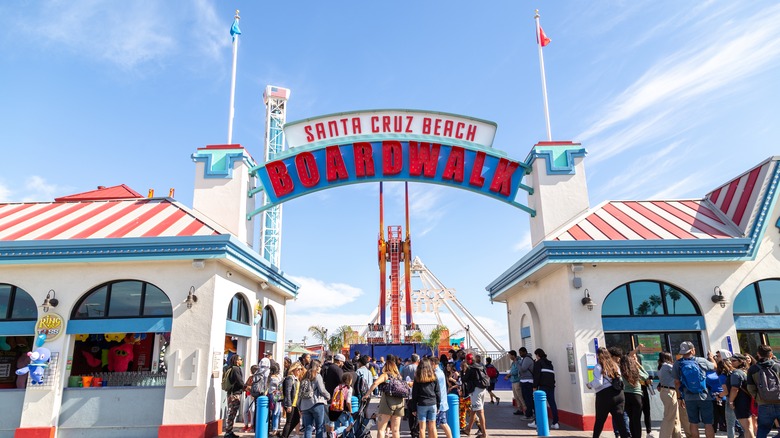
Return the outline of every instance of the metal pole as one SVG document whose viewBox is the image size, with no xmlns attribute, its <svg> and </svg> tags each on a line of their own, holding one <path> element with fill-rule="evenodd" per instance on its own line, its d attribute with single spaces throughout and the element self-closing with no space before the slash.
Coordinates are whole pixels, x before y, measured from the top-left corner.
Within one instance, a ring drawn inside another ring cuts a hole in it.
<svg viewBox="0 0 780 438">
<path fill-rule="evenodd" d="M 447 423 L 451 430 L 452 438 L 460 438 L 460 431 L 459 408 L 459 399 L 458 395 L 454 394 L 448 394 L 447 397 L 448 408 L 447 415 Z"/>
<path fill-rule="evenodd" d="M 269 404 L 269 400 L 267 396 L 261 396 L 256 399 L 255 429 L 255 438 L 268 438 Z"/>
<path fill-rule="evenodd" d="M 535 408 L 535 419 L 537 432 L 537 436 L 550 436 L 550 432 L 547 411 L 547 400 L 545 391 L 538 390 L 533 393 Z"/>
</svg>

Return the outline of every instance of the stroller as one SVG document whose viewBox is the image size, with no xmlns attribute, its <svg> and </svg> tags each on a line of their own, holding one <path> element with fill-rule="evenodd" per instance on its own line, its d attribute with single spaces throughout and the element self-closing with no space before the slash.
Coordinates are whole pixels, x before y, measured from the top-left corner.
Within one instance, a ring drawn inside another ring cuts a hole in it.
<svg viewBox="0 0 780 438">
<path fill-rule="evenodd" d="M 374 418 L 367 415 L 369 401 L 361 399 L 359 405 L 357 412 L 353 413 L 351 422 L 337 438 L 371 438 L 371 430 L 375 424 Z"/>
</svg>

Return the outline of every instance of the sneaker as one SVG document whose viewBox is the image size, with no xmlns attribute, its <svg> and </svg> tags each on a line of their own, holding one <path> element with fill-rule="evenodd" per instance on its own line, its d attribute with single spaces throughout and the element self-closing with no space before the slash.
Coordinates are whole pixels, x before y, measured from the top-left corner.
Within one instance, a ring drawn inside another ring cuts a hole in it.
<svg viewBox="0 0 780 438">
<path fill-rule="evenodd" d="M 498 405 L 500 401 L 500 398 L 498 397 L 496 397 L 496 405 Z"/>
<path fill-rule="evenodd" d="M 535 419 L 534 416 L 530 416 L 526 415 L 525 417 L 524 415 L 524 419 L 528 421 L 533 421 Z"/>
<path fill-rule="evenodd" d="M 560 424 L 556 423 L 550 426 L 551 429 L 555 429 L 556 430 L 560 429 L 559 425 Z"/>
<path fill-rule="evenodd" d="M 535 421 L 533 422 L 527 424 L 527 425 L 529 428 L 533 428 L 535 429 L 537 427 Z"/>
<path fill-rule="evenodd" d="M 645 438 L 655 438 L 655 436 L 652 431 L 647 433 Z"/>
<path fill-rule="evenodd" d="M 520 411 L 517 410 L 512 413 L 515 415 L 520 415 L 524 414 Z"/>
</svg>

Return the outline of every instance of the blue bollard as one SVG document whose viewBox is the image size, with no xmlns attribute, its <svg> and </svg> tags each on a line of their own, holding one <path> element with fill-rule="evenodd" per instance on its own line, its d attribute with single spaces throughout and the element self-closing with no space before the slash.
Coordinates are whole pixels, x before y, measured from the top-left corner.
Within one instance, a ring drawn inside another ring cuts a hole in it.
<svg viewBox="0 0 780 438">
<path fill-rule="evenodd" d="M 535 419 L 537 432 L 537 436 L 550 436 L 550 432 L 547 411 L 547 405 L 546 392 L 538 390 L 533 393 L 535 408 Z"/>
<path fill-rule="evenodd" d="M 255 425 L 255 438 L 268 438 L 269 416 L 269 400 L 267 396 L 261 396 L 256 399 Z"/>
<path fill-rule="evenodd" d="M 447 414 L 447 423 L 451 430 L 452 436 L 454 438 L 460 438 L 460 430 L 459 407 L 459 399 L 458 395 L 454 394 L 448 394 L 447 397 L 448 409 Z"/>
<path fill-rule="evenodd" d="M 359 408 L 359 400 L 357 396 L 352 396 L 351 399 L 351 412 L 354 413 L 358 412 Z"/>
</svg>

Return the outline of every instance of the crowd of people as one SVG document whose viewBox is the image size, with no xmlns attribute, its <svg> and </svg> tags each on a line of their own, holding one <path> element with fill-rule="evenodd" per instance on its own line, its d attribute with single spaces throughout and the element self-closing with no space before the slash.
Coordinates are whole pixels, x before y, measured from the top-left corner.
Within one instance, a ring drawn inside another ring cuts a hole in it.
<svg viewBox="0 0 780 438">
<path fill-rule="evenodd" d="M 726 433 L 728 438 L 766 438 L 773 428 L 780 428 L 780 364 L 775 360 L 771 346 L 762 345 L 757 348 L 755 358 L 747 352 L 733 354 L 727 350 L 719 350 L 714 354 L 708 353 L 706 357 L 697 356 L 693 342 L 686 341 L 681 343 L 677 360 L 668 352 L 660 352 L 657 365 L 657 382 L 651 378 L 636 349 L 627 353 L 617 347 L 599 348 L 592 379 L 586 386 L 596 393 L 594 437 L 599 437 L 609 414 L 617 437 L 642 437 L 643 424 L 648 438 L 655 437 L 651 427 L 649 411 L 649 395 L 657 391 L 663 406 L 663 416 L 658 434 L 660 438 L 699 438 L 702 424 L 706 438 L 713 438 L 718 430 Z"/>
<path fill-rule="evenodd" d="M 226 438 L 236 437 L 233 427 L 240 405 L 240 400 L 244 397 L 244 431 L 253 431 L 254 400 L 261 395 L 269 396 L 269 436 L 289 438 L 299 426 L 304 438 L 330 438 L 341 435 L 352 422 L 352 396 L 357 397 L 363 408 L 374 396 L 379 398 L 375 418 L 378 438 L 385 438 L 388 433 L 394 438 L 399 438 L 401 421 L 405 420 L 413 438 L 435 437 L 439 428 L 447 438 L 452 438 L 452 432 L 447 422 L 448 395 L 455 394 L 459 401 L 459 433 L 468 436 L 476 428 L 476 437 L 487 438 L 485 402 L 500 404 L 500 399 L 494 392 L 499 373 L 490 358 L 460 350 L 452 350 L 438 357 L 420 357 L 416 353 L 404 360 L 391 354 L 377 359 L 358 353 L 349 361 L 340 353 L 323 363 L 304 353 L 295 363 L 286 358 L 282 367 L 271 359 L 270 353 L 257 365 L 251 366 L 251 375 L 245 380 L 242 373 L 242 358 L 236 354 L 230 358 L 222 388 L 228 393 L 228 413 L 224 425 Z M 558 428 L 554 394 L 554 371 L 541 348 L 535 352 L 539 360 L 532 362 L 532 387 L 546 391 L 554 413 L 554 428 Z"/>
</svg>

